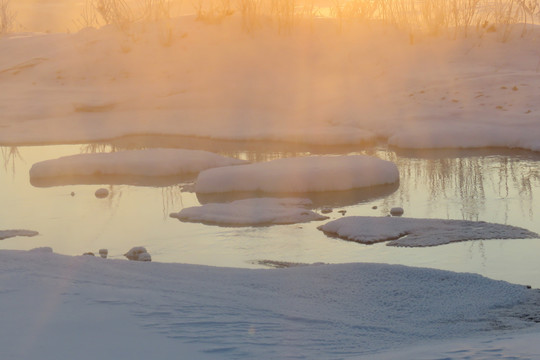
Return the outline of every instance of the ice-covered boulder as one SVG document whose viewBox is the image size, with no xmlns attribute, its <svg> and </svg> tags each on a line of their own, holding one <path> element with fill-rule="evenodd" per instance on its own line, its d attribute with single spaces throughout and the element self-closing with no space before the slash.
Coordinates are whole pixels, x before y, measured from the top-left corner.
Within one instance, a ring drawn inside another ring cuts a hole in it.
<svg viewBox="0 0 540 360">
<path fill-rule="evenodd" d="M 151 261 L 151 257 L 149 253 L 147 251 L 145 247 L 139 246 L 138 247 L 134 247 L 132 248 L 126 253 L 123 255 L 126 257 L 130 260 L 137 261 Z"/>
</svg>

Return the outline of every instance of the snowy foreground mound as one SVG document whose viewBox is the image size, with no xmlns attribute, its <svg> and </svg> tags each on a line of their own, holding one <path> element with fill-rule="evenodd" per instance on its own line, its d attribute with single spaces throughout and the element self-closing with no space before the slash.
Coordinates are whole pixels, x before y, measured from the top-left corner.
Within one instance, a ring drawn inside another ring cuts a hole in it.
<svg viewBox="0 0 540 360">
<path fill-rule="evenodd" d="M 0 230 L 0 240 L 1 240 L 12 237 L 21 236 L 25 236 L 30 237 L 35 236 L 39 234 L 37 231 L 25 230 L 18 229 L 16 230 Z"/>
<path fill-rule="evenodd" d="M 399 181 L 399 173 L 396 165 L 391 162 L 372 157 L 361 155 L 352 155 L 350 156 L 314 156 L 298 158 L 287 158 L 235 167 L 228 167 L 212 169 L 201 172 L 198 177 L 195 189 L 197 193 L 238 192 L 294 193 L 340 191 L 372 186 L 395 183 Z"/>
<path fill-rule="evenodd" d="M 428 219 L 419 219 L 395 217 L 373 217 L 354 216 L 337 219 L 317 228 L 329 235 L 364 244 L 370 244 L 388 241 L 387 245 L 393 246 L 414 247 L 436 246 L 461 241 L 485 239 L 510 239 L 539 238 L 538 234 L 525 229 L 508 225 L 490 223 L 479 221 Z"/>
<path fill-rule="evenodd" d="M 309 199 L 281 198 L 254 198 L 234 201 L 230 203 L 212 203 L 199 206 L 186 208 L 177 213 L 170 214 L 171 217 L 184 221 L 211 224 L 239 226 L 248 226 L 282 224 L 290 224 L 329 219 L 328 217 L 318 214 L 305 208 L 312 203 Z"/>
<path fill-rule="evenodd" d="M 211 152 L 196 150 L 166 149 L 147 149 L 145 150 L 131 150 L 108 153 L 81 154 L 63 157 L 56 159 L 44 161 L 34 164 L 30 170 L 30 177 L 34 178 L 49 177 L 103 175 L 161 176 L 196 173 L 211 168 L 223 166 L 242 164 L 246 161 L 225 157 Z"/>
<path fill-rule="evenodd" d="M 131 262 L 90 257 L 70 257 L 53 254 L 10 251 L 0 251 L 0 279 L 2 320 L 0 343 L 4 359 L 95 359 L 98 353 L 100 359 L 168 359 L 181 355 L 181 359 L 279 359 L 290 358 L 313 359 L 349 358 L 391 349 L 434 341 L 483 335 L 500 336 L 510 330 L 533 324 L 520 319 L 522 313 L 537 314 L 539 310 L 531 304 L 540 299 L 538 291 L 500 281 L 490 280 L 477 275 L 379 264 L 351 264 L 311 266 L 271 270 L 255 270 L 207 267 L 194 265 Z"/>
</svg>

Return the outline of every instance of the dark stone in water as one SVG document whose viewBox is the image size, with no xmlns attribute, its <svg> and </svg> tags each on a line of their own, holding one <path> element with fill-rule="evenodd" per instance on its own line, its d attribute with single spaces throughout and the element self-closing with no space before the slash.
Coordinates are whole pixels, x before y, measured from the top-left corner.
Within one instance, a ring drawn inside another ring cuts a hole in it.
<svg viewBox="0 0 540 360">
<path fill-rule="evenodd" d="M 108 190 L 104 188 L 99 188 L 101 189 L 96 190 L 95 195 L 97 198 L 104 198 L 108 197 L 109 193 L 109 191 Z"/>
</svg>

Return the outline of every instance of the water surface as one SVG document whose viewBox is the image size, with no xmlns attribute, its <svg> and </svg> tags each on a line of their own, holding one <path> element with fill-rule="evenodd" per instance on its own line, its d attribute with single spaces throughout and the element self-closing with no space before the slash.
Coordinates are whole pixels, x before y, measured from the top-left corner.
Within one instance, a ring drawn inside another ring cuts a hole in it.
<svg viewBox="0 0 540 360">
<path fill-rule="evenodd" d="M 1 147 L 0 186 L 1 190 L 0 229 L 20 228 L 39 231 L 40 235 L 32 238 L 18 237 L 0 241 L 0 249 L 29 249 L 41 246 L 50 246 L 58 253 L 72 255 L 107 248 L 111 258 L 120 258 L 132 246 L 146 246 L 155 261 L 187 263 L 247 268 L 262 267 L 257 261 L 270 260 L 299 263 L 313 263 L 378 262 L 437 268 L 462 272 L 474 272 L 496 279 L 540 287 L 539 239 L 493 240 L 479 240 L 426 248 L 394 248 L 384 244 L 364 245 L 327 237 L 316 228 L 321 222 L 303 224 L 240 228 L 184 223 L 169 217 L 169 213 L 217 199 L 204 199 L 184 190 L 194 179 L 181 177 L 149 178 L 117 177 L 102 178 L 56 179 L 51 181 L 31 182 L 28 172 L 34 162 L 80 153 L 149 147 L 198 148 L 252 161 L 265 161 L 282 157 L 316 154 L 368 154 L 396 162 L 400 172 L 399 186 L 349 194 L 322 196 L 315 201 L 318 210 L 330 204 L 335 210 L 329 216 L 333 219 L 343 216 L 337 210 L 346 210 L 348 215 L 386 216 L 393 206 L 403 206 L 407 217 L 479 220 L 519 226 L 540 233 L 539 215 L 540 156 L 536 153 L 492 149 L 477 151 L 421 151 L 409 152 L 383 148 L 322 147 L 317 149 L 299 145 L 221 142 L 171 137 L 155 138 L 131 137 L 100 144 L 57 145 Z M 99 187 L 109 188 L 110 196 L 104 200 L 93 195 Z"/>
</svg>

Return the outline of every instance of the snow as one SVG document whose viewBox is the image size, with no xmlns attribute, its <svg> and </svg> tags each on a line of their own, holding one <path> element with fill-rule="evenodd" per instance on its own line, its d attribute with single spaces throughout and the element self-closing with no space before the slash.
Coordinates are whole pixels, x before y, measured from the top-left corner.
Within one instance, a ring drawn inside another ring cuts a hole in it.
<svg viewBox="0 0 540 360">
<path fill-rule="evenodd" d="M 177 213 L 171 213 L 170 216 L 183 221 L 232 226 L 252 226 L 282 224 L 290 224 L 329 219 L 328 218 L 305 208 L 311 204 L 311 201 L 307 199 L 283 198 L 254 198 L 252 199 L 237 200 L 229 203 L 211 203 L 200 206 L 185 208 Z"/>
<path fill-rule="evenodd" d="M 132 26 L 129 36 L 110 27 L 67 34 L 16 34 L 0 37 L 0 145 L 89 142 L 131 135 L 179 135 L 211 139 L 325 145 L 359 145 L 379 143 L 402 148 L 458 148 L 503 147 L 540 151 L 540 88 L 538 27 L 530 27 L 528 36 L 501 42 L 494 33 L 455 39 L 417 37 L 411 46 L 407 34 L 393 29 L 357 26 L 337 36 L 335 26 L 322 18 L 283 37 L 266 28 L 246 36 L 236 18 L 209 26 L 188 16 L 170 22 L 171 44 L 164 46 L 157 25 Z M 366 355 L 376 358 L 478 358 L 538 358 L 540 330 L 529 334 L 506 332 L 526 325 L 518 317 L 501 313 L 501 307 L 521 306 L 530 314 L 538 312 L 538 293 L 520 286 L 489 280 L 476 275 L 375 264 L 329 265 L 267 271 L 214 268 L 182 264 L 139 263 L 90 257 L 64 257 L 43 249 L 31 252 L 0 251 L 0 308 L 2 312 L 0 346 L 6 359 L 170 359 L 172 354 L 193 358 L 354 358 Z M 349 156 L 277 160 L 272 162 L 206 170 L 199 175 L 197 192 L 249 191 L 278 192 L 336 191 L 398 182 L 396 165 L 372 158 Z M 358 228 L 358 218 L 346 218 L 322 226 L 325 231 L 360 241 L 382 241 L 401 246 L 428 246 L 469 239 L 539 237 L 523 229 L 480 222 L 391 218 L 363 218 L 370 230 Z M 198 171 L 242 162 L 197 152 L 160 150 L 105 154 L 86 154 L 39 163 L 31 169 L 31 177 L 79 175 L 103 173 L 158 176 Z M 27 2 L 32 10 L 43 13 L 44 6 Z M 48 15 L 60 14 L 57 1 Z M 37 233 L 17 230 L 17 236 Z M 380 353 L 398 347 L 398 353 Z"/>
<path fill-rule="evenodd" d="M 399 173 L 396 165 L 391 162 L 372 157 L 361 155 L 350 155 L 348 156 L 311 156 L 299 158 L 285 158 L 261 163 L 257 163 L 236 167 L 228 167 L 212 169 L 201 172 L 197 178 L 195 190 L 198 193 L 240 192 L 293 193 L 341 191 L 399 182 Z"/>
<path fill-rule="evenodd" d="M 487 239 L 512 239 L 539 238 L 538 234 L 525 229 L 509 225 L 497 224 L 480 221 L 405 218 L 397 217 L 376 217 L 350 216 L 331 221 L 317 228 L 329 235 L 365 244 L 384 242 L 391 246 L 414 247 L 436 246 L 461 241 Z"/>
<path fill-rule="evenodd" d="M 529 329 L 537 334 L 540 328 L 520 318 L 525 312 L 536 314 L 540 293 L 522 286 L 491 280 L 477 275 L 381 264 L 351 264 L 307 266 L 270 270 L 255 270 L 211 267 L 183 264 L 143 263 L 83 256 L 71 257 L 53 254 L 12 251 L 0 251 L 1 290 L 0 305 L 3 315 L 0 331 L 0 343 L 5 359 L 54 359 L 63 358 L 94 359 L 98 354 L 102 360 L 127 357 L 134 359 L 168 359 L 174 353 L 186 358 L 219 359 L 228 358 L 249 359 L 302 358 L 307 359 L 358 358 L 380 352 L 425 345 L 428 351 L 434 342 L 468 340 L 477 335 L 504 342 L 503 338 L 520 339 L 519 329 Z M 538 341 L 531 341 L 519 353 L 537 354 L 539 350 Z M 473 346 L 489 350 L 493 344 L 480 341 Z M 539 335 L 527 335 L 526 339 L 537 339 Z"/>
<path fill-rule="evenodd" d="M 25 236 L 30 237 L 35 236 L 39 234 L 37 231 L 25 230 L 19 229 L 15 229 L 17 230 L 0 230 L 0 240 L 1 240 L 12 237 L 21 236 Z"/>
<path fill-rule="evenodd" d="M 247 37 L 240 21 L 234 15 L 220 24 L 209 25 L 195 20 L 195 16 L 185 16 L 169 23 L 173 42 L 163 46 L 159 24 L 133 25 L 129 37 L 111 27 L 84 30 L 70 34 L 12 34 L 0 39 L 0 101 L 2 111 L 0 144 L 19 144 L 87 142 L 137 134 L 179 135 L 228 140 L 253 140 L 325 145 L 383 143 L 403 148 L 506 147 L 540 151 L 540 105 L 536 96 L 540 87 L 538 27 L 530 26 L 522 39 L 516 34 L 503 43 L 497 34 L 471 35 L 466 38 L 416 37 L 414 46 L 410 44 L 408 34 L 384 27 L 355 25 L 338 35 L 334 24 L 324 19 L 316 19 L 308 26 L 295 23 L 295 30 L 287 36 L 277 34 L 275 29 L 264 27 Z"/>
<path fill-rule="evenodd" d="M 539 340 L 539 333 L 526 333 L 508 334 L 487 337 L 475 336 L 471 338 L 441 342 L 442 343 L 419 346 L 415 346 L 398 351 L 384 352 L 377 354 L 359 357 L 360 359 L 367 360 L 401 360 L 405 359 L 426 360 L 435 360 L 439 359 L 456 360 L 475 360 L 534 359 L 540 358 L 540 346 L 536 345 Z"/>
<path fill-rule="evenodd" d="M 226 157 L 205 151 L 195 150 L 165 149 L 146 149 L 144 150 L 130 150 L 107 153 L 80 154 L 39 162 L 33 165 L 30 170 L 30 178 L 56 177 L 80 175 L 78 176 L 86 176 L 98 174 L 106 175 L 164 176 L 171 175 L 197 173 L 203 170 L 214 167 L 242 164 L 246 161 Z"/>
</svg>

